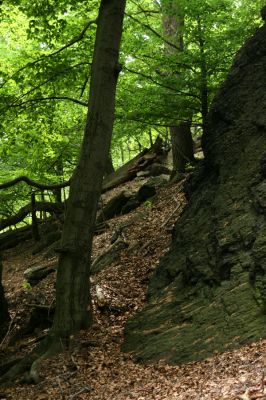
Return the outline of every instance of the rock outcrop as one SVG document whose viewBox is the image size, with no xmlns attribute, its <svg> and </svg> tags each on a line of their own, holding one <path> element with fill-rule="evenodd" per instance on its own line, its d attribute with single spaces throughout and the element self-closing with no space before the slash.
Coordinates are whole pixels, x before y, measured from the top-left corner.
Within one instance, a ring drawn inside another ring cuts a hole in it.
<svg viewBox="0 0 266 400">
<path fill-rule="evenodd" d="M 124 351 L 132 351 L 140 361 L 164 359 L 172 363 L 180 363 L 204 358 L 216 352 L 223 351 L 266 336 L 266 119 L 266 28 L 264 24 L 239 52 L 227 79 L 221 88 L 213 103 L 208 117 L 207 134 L 203 137 L 204 163 L 187 183 L 189 203 L 175 227 L 171 249 L 161 261 L 150 283 L 148 295 L 148 305 L 126 324 Z"/>
</svg>

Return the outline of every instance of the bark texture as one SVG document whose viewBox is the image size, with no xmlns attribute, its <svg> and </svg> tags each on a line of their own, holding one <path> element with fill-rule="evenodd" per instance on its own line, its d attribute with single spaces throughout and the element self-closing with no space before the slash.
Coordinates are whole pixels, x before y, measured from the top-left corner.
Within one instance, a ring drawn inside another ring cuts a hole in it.
<svg viewBox="0 0 266 400">
<path fill-rule="evenodd" d="M 123 19 L 125 6 L 125 0 L 102 0 L 99 12 L 92 70 L 88 117 L 79 161 L 71 181 L 69 198 L 66 217 L 62 235 L 62 244 L 57 276 L 56 311 L 53 326 L 51 330 L 51 336 L 66 338 L 73 332 L 89 326 L 91 322 L 91 315 L 89 293 L 89 275 L 92 240 L 98 201 L 101 193 L 102 181 L 106 166 L 110 146 L 114 116 L 116 84 L 120 69 L 118 61 Z"/>
<path fill-rule="evenodd" d="M 124 350 L 133 351 L 139 360 L 146 361 L 162 358 L 174 363 L 179 363 L 204 358 L 218 351 L 223 351 L 266 336 L 266 133 L 266 26 L 264 25 L 244 46 L 237 56 L 227 79 L 221 88 L 211 107 L 206 124 L 207 132 L 203 138 L 203 147 L 206 158 L 205 163 L 187 184 L 189 203 L 175 227 L 171 249 L 161 261 L 150 283 L 149 292 L 149 303 L 144 309 L 129 321 L 126 328 Z"/>
<path fill-rule="evenodd" d="M 191 128 L 191 122 L 183 122 L 176 126 L 170 127 L 171 140 L 172 148 L 174 173 L 177 172 L 185 172 L 185 168 L 187 163 L 195 161 L 194 160 L 193 141 L 190 128 Z"/>
</svg>

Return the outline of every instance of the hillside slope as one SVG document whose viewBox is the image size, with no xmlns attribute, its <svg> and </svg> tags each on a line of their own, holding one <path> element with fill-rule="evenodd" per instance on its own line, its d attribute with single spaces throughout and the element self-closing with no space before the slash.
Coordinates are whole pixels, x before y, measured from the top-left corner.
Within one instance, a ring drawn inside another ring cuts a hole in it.
<svg viewBox="0 0 266 400">
<path fill-rule="evenodd" d="M 161 257 L 171 243 L 171 227 L 185 205 L 182 181 L 181 183 L 163 187 L 158 193 L 157 198 L 150 201 L 126 215 L 116 217 L 107 222 L 110 226 L 105 232 L 95 237 L 94 244 L 94 261 L 111 248 L 111 240 L 120 227 L 130 223 L 122 232 L 123 239 L 129 246 L 120 251 L 117 258 L 101 271 L 94 274 L 92 278 L 92 292 L 94 312 L 94 324 L 92 330 L 81 332 L 73 338 L 71 348 L 58 356 L 43 361 L 40 367 L 40 383 L 36 385 L 28 385 L 23 377 L 18 379 L 14 386 L 6 389 L 0 388 L 0 397 L 4 399 L 21 400 L 87 399 L 94 400 L 139 400 L 143 399 L 168 400 L 212 399 L 234 400 L 246 392 L 246 399 L 254 399 L 264 395 L 266 389 L 264 376 L 265 356 L 265 340 L 244 347 L 237 351 L 225 353 L 203 361 L 175 367 L 162 362 L 151 365 L 143 365 L 135 363 L 131 355 L 123 354 L 120 349 L 124 338 L 123 333 L 126 320 L 145 305 L 145 295 L 149 279 Z M 22 356 L 30 350 L 47 331 L 47 326 L 35 326 L 34 331 L 24 334 L 14 343 L 12 339 L 29 318 L 36 305 L 47 307 L 51 312 L 55 298 L 55 275 L 51 274 L 30 289 L 25 283 L 24 271 L 28 266 L 43 265 L 56 266 L 56 257 L 43 252 L 32 255 L 35 244 L 29 240 L 4 253 L 4 284 L 12 319 L 8 333 L 0 345 L 1 363 Z M 132 182 L 115 189 L 113 195 L 124 189 L 133 189 L 136 183 Z M 104 299 L 104 304 L 100 304 L 96 292 L 101 289 Z"/>
</svg>

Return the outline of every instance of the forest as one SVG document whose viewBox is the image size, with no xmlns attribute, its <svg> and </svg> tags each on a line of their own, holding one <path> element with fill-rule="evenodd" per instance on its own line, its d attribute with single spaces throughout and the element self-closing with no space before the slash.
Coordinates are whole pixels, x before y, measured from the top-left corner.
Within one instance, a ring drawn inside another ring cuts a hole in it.
<svg viewBox="0 0 266 400">
<path fill-rule="evenodd" d="M 0 131 L 0 399 L 104 399 L 124 400 L 135 399 L 204 399 L 245 400 L 266 399 L 266 123 L 266 6 L 264 0 L 62 0 L 8 0 L 0 2 L 0 106 L 1 110 Z"/>
</svg>

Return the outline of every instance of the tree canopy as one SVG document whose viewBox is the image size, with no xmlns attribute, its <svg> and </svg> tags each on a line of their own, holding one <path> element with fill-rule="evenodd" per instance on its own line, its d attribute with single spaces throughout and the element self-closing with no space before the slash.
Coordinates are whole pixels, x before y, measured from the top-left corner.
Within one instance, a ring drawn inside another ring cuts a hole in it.
<svg viewBox="0 0 266 400">
<path fill-rule="evenodd" d="M 52 183 L 66 181 L 70 178 L 77 161 L 87 111 L 93 47 L 97 23 L 97 12 L 100 1 L 78 2 L 51 1 L 41 0 L 33 3 L 26 0 L 20 1 L 4 2 L 1 7 L 0 44 L 0 103 L 1 113 L 0 136 L 0 179 L 1 183 L 25 174 L 36 181 Z M 121 53 L 122 70 L 117 90 L 116 115 L 112 141 L 111 154 L 114 166 L 118 167 L 144 147 L 148 147 L 159 133 L 166 141 L 168 137 L 167 127 L 191 116 L 195 134 L 202 129 L 202 90 L 206 89 L 208 107 L 220 84 L 223 80 L 240 45 L 260 24 L 259 11 L 263 4 L 263 0 L 206 0 L 202 1 L 190 0 L 137 1 L 131 0 L 127 4 Z M 173 4 L 177 4 L 184 18 L 182 29 L 185 50 L 180 54 L 165 52 L 165 46 L 176 48 L 175 38 L 166 37 L 162 25 L 163 14 L 174 12 Z M 1 216 L 8 216 L 18 209 L 28 196 L 29 187 L 22 185 L 18 188 L 11 188 L 1 192 Z"/>
</svg>

